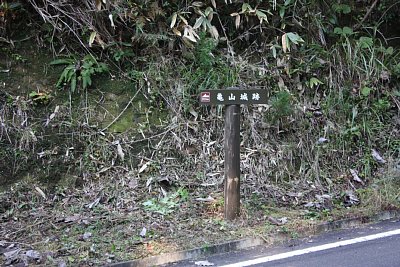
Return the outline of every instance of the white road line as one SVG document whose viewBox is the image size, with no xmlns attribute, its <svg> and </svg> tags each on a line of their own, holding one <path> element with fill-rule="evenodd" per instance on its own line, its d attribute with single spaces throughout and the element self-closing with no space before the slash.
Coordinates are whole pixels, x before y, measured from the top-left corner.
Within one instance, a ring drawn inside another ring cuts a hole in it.
<svg viewBox="0 0 400 267">
<path fill-rule="evenodd" d="M 299 250 L 278 254 L 245 261 L 226 265 L 220 267 L 241 267 L 250 266 L 254 265 L 273 261 L 311 253 L 330 249 L 354 244 L 373 240 L 392 236 L 400 234 L 400 229 L 395 230 L 376 234 L 352 239 L 335 242 Z"/>
</svg>

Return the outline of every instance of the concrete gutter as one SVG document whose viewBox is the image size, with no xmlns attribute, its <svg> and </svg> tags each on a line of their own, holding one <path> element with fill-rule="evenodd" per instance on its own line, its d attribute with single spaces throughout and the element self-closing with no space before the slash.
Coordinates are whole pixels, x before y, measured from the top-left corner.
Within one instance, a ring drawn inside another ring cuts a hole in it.
<svg viewBox="0 0 400 267">
<path fill-rule="evenodd" d="M 245 239 L 232 241 L 200 248 L 197 248 L 189 250 L 163 254 L 156 256 L 124 262 L 107 265 L 109 267 L 146 267 L 157 266 L 175 262 L 209 256 L 212 255 L 225 253 L 254 247 L 267 244 L 266 240 L 262 238 L 247 238 Z M 300 234 L 302 235 L 315 235 L 330 231 L 355 227 L 363 224 L 388 220 L 400 218 L 400 211 L 385 211 L 372 216 L 363 216 L 324 223 L 317 225 L 313 228 Z M 272 244 L 277 243 L 282 243 L 282 238 L 272 238 Z M 272 245 L 269 241 L 267 245 Z"/>
<path fill-rule="evenodd" d="M 110 267 L 144 267 L 157 266 L 170 263 L 207 256 L 229 252 L 253 247 L 265 244 L 264 240 L 260 238 L 248 238 L 246 239 L 238 240 L 210 246 L 183 251 L 163 254 L 157 256 L 125 262 L 108 265 Z"/>
</svg>

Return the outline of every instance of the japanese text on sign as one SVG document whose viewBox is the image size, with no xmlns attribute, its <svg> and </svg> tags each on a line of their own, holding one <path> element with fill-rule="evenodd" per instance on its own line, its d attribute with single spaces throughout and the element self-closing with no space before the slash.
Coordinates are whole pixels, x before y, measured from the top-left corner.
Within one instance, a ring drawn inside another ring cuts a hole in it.
<svg viewBox="0 0 400 267">
<path fill-rule="evenodd" d="M 250 89 L 228 88 L 230 89 L 218 90 L 205 90 L 201 92 L 200 97 L 200 104 L 207 105 L 218 105 L 241 104 L 267 104 L 267 90 L 263 89 Z M 206 95 L 206 98 L 203 96 Z"/>
</svg>

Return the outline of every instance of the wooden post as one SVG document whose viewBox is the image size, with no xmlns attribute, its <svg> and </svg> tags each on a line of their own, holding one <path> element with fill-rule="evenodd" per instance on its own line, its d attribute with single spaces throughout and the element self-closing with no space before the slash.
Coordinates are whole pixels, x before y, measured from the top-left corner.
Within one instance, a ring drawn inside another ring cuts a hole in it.
<svg viewBox="0 0 400 267">
<path fill-rule="evenodd" d="M 240 105 L 261 104 L 268 104 L 268 90 L 260 89 L 252 89 L 231 87 L 224 90 L 204 90 L 200 92 L 199 101 L 201 105 L 226 105 L 225 118 L 225 140 L 224 144 L 225 156 L 225 170 L 224 201 L 224 216 L 226 220 L 233 220 L 238 217 L 240 210 Z"/>
<path fill-rule="evenodd" d="M 225 173 L 224 196 L 224 216 L 226 220 L 234 220 L 239 215 L 240 209 L 240 105 L 227 105 L 225 113 L 225 140 L 224 144 L 225 154 Z"/>
</svg>

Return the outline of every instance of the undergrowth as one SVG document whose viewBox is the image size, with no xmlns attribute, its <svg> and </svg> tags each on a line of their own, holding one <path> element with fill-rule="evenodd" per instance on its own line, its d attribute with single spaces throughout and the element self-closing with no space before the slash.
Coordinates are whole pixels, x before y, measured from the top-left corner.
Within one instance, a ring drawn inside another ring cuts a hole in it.
<svg viewBox="0 0 400 267">
<path fill-rule="evenodd" d="M 62 227 L 79 240 L 73 240 L 63 233 L 61 251 L 77 252 L 76 246 L 85 245 L 79 257 L 87 261 L 100 256 L 103 261 L 129 248 L 144 255 L 153 254 L 136 233 L 134 239 L 125 244 L 122 237 L 108 247 L 100 250 L 111 254 L 99 256 L 84 240 L 85 231 L 70 222 L 71 217 L 82 212 L 99 220 L 98 225 L 91 221 L 89 228 L 84 221 L 88 218 L 78 218 L 79 224 L 103 242 L 102 235 L 114 234 L 99 231 L 111 225 L 119 233 L 118 224 L 128 227 L 131 234 L 151 225 L 151 237 L 161 242 L 166 229 L 181 219 L 172 215 L 183 215 L 188 228 L 175 228 L 175 236 L 190 235 L 190 229 L 203 229 L 206 234 L 213 227 L 224 233 L 233 226 L 222 221 L 221 207 L 224 166 L 223 107 L 199 107 L 197 96 L 202 89 L 223 89 L 232 86 L 247 88 L 257 87 L 266 90 L 270 100 L 266 105 L 241 107 L 241 155 L 243 215 L 249 225 L 258 223 L 250 218 L 262 218 L 264 228 L 275 229 L 268 221 L 269 216 L 289 215 L 292 210 L 307 222 L 337 218 L 348 212 L 399 209 L 399 183 L 400 131 L 399 97 L 400 55 L 398 47 L 390 45 L 380 32 L 381 28 L 368 21 L 358 26 L 347 17 L 363 14 L 357 7 L 345 4 L 329 5 L 310 2 L 302 8 L 294 1 L 260 3 L 226 4 L 226 10 L 196 3 L 188 7 L 178 3 L 163 6 L 123 2 L 134 11 L 126 25 L 112 16 L 115 28 L 101 22 L 104 14 L 99 12 L 98 20 L 91 21 L 80 11 L 77 17 L 67 15 L 83 10 L 84 6 L 64 6 L 63 2 L 47 1 L 47 7 L 60 7 L 67 11 L 55 25 L 50 13 L 41 15 L 63 41 L 66 33 L 75 34 L 79 42 L 65 48 L 62 42 L 43 40 L 48 34 L 38 36 L 43 46 L 51 44 L 53 52 L 68 49 L 79 55 L 66 61 L 57 59 L 53 62 L 67 65 L 46 89 L 36 85 L 26 93 L 4 89 L 15 85 L 5 78 L 0 93 L 0 161 L 0 178 L 21 177 L 31 181 L 29 199 L 21 193 L 16 200 L 7 190 L 14 190 L 11 184 L 5 192 L 1 208 L 4 220 L 16 228 L 13 236 L 24 227 L 13 216 L 20 211 L 37 210 L 53 198 L 52 205 L 68 206 L 68 215 L 62 215 Z M 31 64 L 18 49 L 7 43 L 12 35 L 1 32 L 8 47 L 0 59 L 1 78 L 25 68 Z M 111 83 L 128 80 L 127 88 L 108 88 Z M 119 40 L 114 40 L 114 29 L 125 29 L 128 24 L 133 26 L 119 33 Z M 297 236 L 296 230 L 280 227 L 287 235 Z M 92 75 L 109 72 L 112 81 Z M 46 64 L 42 75 L 56 68 Z M 45 220 L 49 214 L 38 214 L 38 220 Z M 138 225 L 130 228 L 125 221 L 134 221 Z M 69 25 L 67 21 L 74 21 L 66 31 L 59 25 Z M 190 218 L 203 215 L 201 223 Z M 30 242 L 35 242 L 35 233 L 30 232 Z M 100 10 L 105 12 L 106 6 L 98 1 Z M 81 261 L 70 255 L 71 264 Z M 115 2 L 109 8 L 117 10 L 119 3 Z M 81 25 L 90 25 L 89 30 L 83 31 Z M 378 9 L 376 15 L 386 11 Z"/>
</svg>

